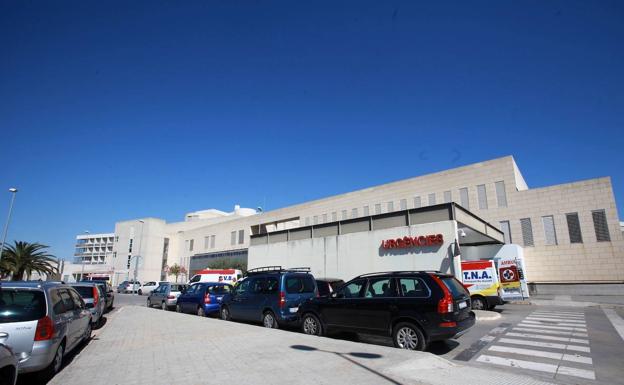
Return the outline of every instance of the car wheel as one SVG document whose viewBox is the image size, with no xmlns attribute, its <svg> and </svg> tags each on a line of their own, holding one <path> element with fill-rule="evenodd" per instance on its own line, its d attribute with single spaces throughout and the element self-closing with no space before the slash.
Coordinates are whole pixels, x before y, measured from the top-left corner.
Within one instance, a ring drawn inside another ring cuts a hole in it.
<svg viewBox="0 0 624 385">
<path fill-rule="evenodd" d="M 220 311 L 220 318 L 227 321 L 231 320 L 231 315 L 228 308 L 226 307 L 222 307 Z"/>
<path fill-rule="evenodd" d="M 393 331 L 393 342 L 395 347 L 408 350 L 416 350 L 421 351 L 425 350 L 426 346 L 425 338 L 419 327 L 418 327 L 411 323 L 403 322 L 396 325 Z"/>
<path fill-rule="evenodd" d="M 485 310 L 487 307 L 484 299 L 480 297 L 473 297 L 471 306 L 473 310 Z"/>
<path fill-rule="evenodd" d="M 181 313 L 182 311 L 181 307 L 178 303 L 176 306 L 176 311 L 177 313 Z"/>
<path fill-rule="evenodd" d="M 205 317 L 206 315 L 206 314 L 202 306 L 199 306 L 197 311 L 197 315 L 201 317 Z"/>
<path fill-rule="evenodd" d="M 138 295 L 142 295 L 143 293 L 141 289 L 138 290 Z"/>
<path fill-rule="evenodd" d="M 167 304 L 163 301 L 161 304 L 161 309 L 166 311 L 167 309 L 168 311 L 168 307 Z"/>
<path fill-rule="evenodd" d="M 320 336 L 324 335 L 323 334 L 323 329 L 320 320 L 313 314 L 305 314 L 302 320 L 302 330 L 304 334 Z"/>
<path fill-rule="evenodd" d="M 268 311 L 263 314 L 263 326 L 267 328 L 275 328 L 275 329 L 279 328 L 279 326 L 276 319 L 274 315 L 271 311 Z"/>
</svg>

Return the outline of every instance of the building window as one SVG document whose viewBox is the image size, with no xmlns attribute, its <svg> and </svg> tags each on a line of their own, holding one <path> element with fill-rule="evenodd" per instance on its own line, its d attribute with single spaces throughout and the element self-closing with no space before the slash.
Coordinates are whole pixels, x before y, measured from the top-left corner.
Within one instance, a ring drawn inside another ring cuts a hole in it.
<svg viewBox="0 0 624 385">
<path fill-rule="evenodd" d="M 484 185 L 478 185 L 477 188 L 478 201 L 479 205 L 479 209 L 483 210 L 484 209 L 488 209 L 486 186 Z"/>
<path fill-rule="evenodd" d="M 358 216 L 358 210 L 357 208 L 353 208 L 352 211 L 352 218 L 357 218 Z"/>
<path fill-rule="evenodd" d="M 347 210 L 342 210 L 342 218 L 343 220 L 347 219 Z"/>
<path fill-rule="evenodd" d="M 327 214 L 323 214 L 322 217 L 322 219 L 323 223 L 327 223 L 328 219 L 328 218 Z"/>
<path fill-rule="evenodd" d="M 381 214 L 381 204 L 375 204 L 375 214 Z"/>
<path fill-rule="evenodd" d="M 414 208 L 420 208 L 422 205 L 421 201 L 421 197 L 419 196 L 415 196 L 414 199 Z"/>
<path fill-rule="evenodd" d="M 387 212 L 393 212 L 394 210 L 393 202 L 387 202 Z"/>
<path fill-rule="evenodd" d="M 555 227 L 554 220 L 553 216 L 543 216 L 542 219 L 544 229 L 546 245 L 557 245 L 557 240 Z"/>
<path fill-rule="evenodd" d="M 239 244 L 243 244 L 244 242 L 244 229 L 238 231 L 238 242 Z"/>
<path fill-rule="evenodd" d="M 205 236 L 204 239 L 204 249 L 208 249 L 209 248 L 210 236 Z"/>
<path fill-rule="evenodd" d="M 332 217 L 332 221 L 334 222 L 337 221 L 337 212 L 332 212 L 331 217 Z"/>
<path fill-rule="evenodd" d="M 507 203 L 505 186 L 504 181 L 497 181 L 499 182 L 495 182 L 495 187 L 498 205 L 498 207 L 507 207 Z"/>
<path fill-rule="evenodd" d="M 400 202 L 400 210 L 406 210 L 407 208 L 407 200 L 405 199 L 401 199 Z"/>
<path fill-rule="evenodd" d="M 368 216 L 370 215 L 369 210 L 369 206 L 367 205 L 365 206 L 364 206 L 363 210 L 363 214 L 364 216 Z"/>
<path fill-rule="evenodd" d="M 189 251 L 193 251 L 194 245 L 194 239 L 191 239 L 189 242 Z"/>
<path fill-rule="evenodd" d="M 310 219 L 311 218 L 307 217 L 305 219 L 305 225 L 308 226 L 310 225 Z"/>
<path fill-rule="evenodd" d="M 567 213 L 566 216 L 570 240 L 570 243 L 583 243 L 582 236 L 578 214 L 579 213 Z"/>
<path fill-rule="evenodd" d="M 468 209 L 469 209 L 469 203 L 468 192 L 468 188 L 464 187 L 466 188 L 461 188 L 459 189 L 460 199 L 460 205 L 465 208 Z"/>
<path fill-rule="evenodd" d="M 504 240 L 506 244 L 511 244 L 512 242 L 511 235 L 510 222 L 508 221 L 501 221 L 500 224 L 500 228 L 503 233 L 504 237 Z"/>
<path fill-rule="evenodd" d="M 129 247 L 128 252 L 132 253 L 130 252 L 132 252 L 133 244 L 133 239 L 130 239 L 129 242 Z"/>
<path fill-rule="evenodd" d="M 118 242 L 119 240 L 119 236 L 115 236 L 115 242 Z"/>
<path fill-rule="evenodd" d="M 210 246 L 211 248 L 215 248 L 215 241 L 216 237 L 215 235 L 211 235 L 211 239 L 210 243 L 211 242 Z"/>
<path fill-rule="evenodd" d="M 597 241 L 600 242 L 606 241 L 610 241 L 610 235 L 609 233 L 605 209 L 601 210 L 596 210 L 592 211 L 592 217 Z"/>
<path fill-rule="evenodd" d="M 534 246 L 534 241 L 533 237 L 532 226 L 530 218 L 521 218 L 520 221 L 523 240 L 524 246 Z"/>
<path fill-rule="evenodd" d="M 231 245 L 235 245 L 236 243 L 236 231 L 232 231 L 231 234 Z"/>
<path fill-rule="evenodd" d="M 450 203 L 452 200 L 452 194 L 450 190 L 448 191 L 444 191 L 444 202 L 446 203 Z"/>
<path fill-rule="evenodd" d="M 318 216 L 316 215 L 314 216 L 313 217 L 313 224 L 316 225 L 318 224 Z"/>
<path fill-rule="evenodd" d="M 429 205 L 435 205 L 436 203 L 436 198 L 435 193 L 432 193 L 428 195 L 428 199 Z"/>
</svg>

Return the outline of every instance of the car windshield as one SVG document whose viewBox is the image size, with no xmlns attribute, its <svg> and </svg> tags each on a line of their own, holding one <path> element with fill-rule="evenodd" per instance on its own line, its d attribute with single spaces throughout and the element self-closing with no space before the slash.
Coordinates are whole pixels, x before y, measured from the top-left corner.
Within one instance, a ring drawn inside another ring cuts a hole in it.
<svg viewBox="0 0 624 385">
<path fill-rule="evenodd" d="M 84 298 L 93 298 L 93 287 L 87 286 L 71 286 Z"/>
<path fill-rule="evenodd" d="M 445 285 L 451 292 L 454 298 L 461 298 L 469 295 L 463 285 L 456 279 L 453 277 L 441 277 L 442 281 Z"/>
<path fill-rule="evenodd" d="M 290 294 L 297 293 L 309 293 L 314 292 L 315 286 L 314 280 L 313 280 L 312 276 L 290 276 L 286 278 L 286 292 Z"/>
<path fill-rule="evenodd" d="M 46 305 L 45 296 L 43 292 L 39 290 L 15 289 L 0 288 L 0 323 L 20 322 L 37 320 L 44 317 L 46 313 Z"/>
</svg>

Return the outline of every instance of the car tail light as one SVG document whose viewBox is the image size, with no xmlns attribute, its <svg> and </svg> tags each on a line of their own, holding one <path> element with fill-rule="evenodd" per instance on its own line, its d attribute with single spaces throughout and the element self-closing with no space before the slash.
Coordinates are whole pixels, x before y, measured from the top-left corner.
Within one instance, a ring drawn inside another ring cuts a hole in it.
<svg viewBox="0 0 624 385">
<path fill-rule="evenodd" d="M 48 340 L 52 338 L 54 334 L 54 326 L 52 320 L 49 316 L 45 316 L 45 317 L 38 320 L 35 334 L 34 341 L 41 341 Z"/>
<path fill-rule="evenodd" d="M 284 291 L 280 291 L 280 295 L 279 306 L 280 308 L 284 308 L 286 304 L 286 301 L 285 296 L 286 296 Z"/>
<path fill-rule="evenodd" d="M 175 296 L 173 295 L 169 295 L 168 294 L 167 299 L 175 299 Z"/>
<path fill-rule="evenodd" d="M 438 302 L 437 312 L 441 314 L 452 313 L 453 311 L 453 298 L 448 288 L 442 281 L 439 277 L 433 274 L 429 274 L 438 284 L 442 290 L 444 294 L 443 298 Z"/>
<path fill-rule="evenodd" d="M 211 303 L 211 299 L 209 294 L 206 294 L 204 297 L 204 304 L 209 304 Z"/>
<path fill-rule="evenodd" d="M 456 322 L 443 322 L 438 325 L 441 327 L 455 327 L 457 326 Z"/>
<path fill-rule="evenodd" d="M 92 289 L 93 289 L 94 306 L 97 306 L 99 299 L 99 295 L 98 288 L 94 286 Z"/>
</svg>

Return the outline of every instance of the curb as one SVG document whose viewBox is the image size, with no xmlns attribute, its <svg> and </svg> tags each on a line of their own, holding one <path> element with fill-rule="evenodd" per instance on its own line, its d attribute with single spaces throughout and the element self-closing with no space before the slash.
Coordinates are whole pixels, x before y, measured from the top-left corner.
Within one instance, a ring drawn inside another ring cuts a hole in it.
<svg viewBox="0 0 624 385">
<path fill-rule="evenodd" d="M 475 310 L 473 310 L 476 316 L 476 321 L 492 321 L 500 319 L 502 317 L 500 313 L 495 312 L 491 311 Z"/>
</svg>

